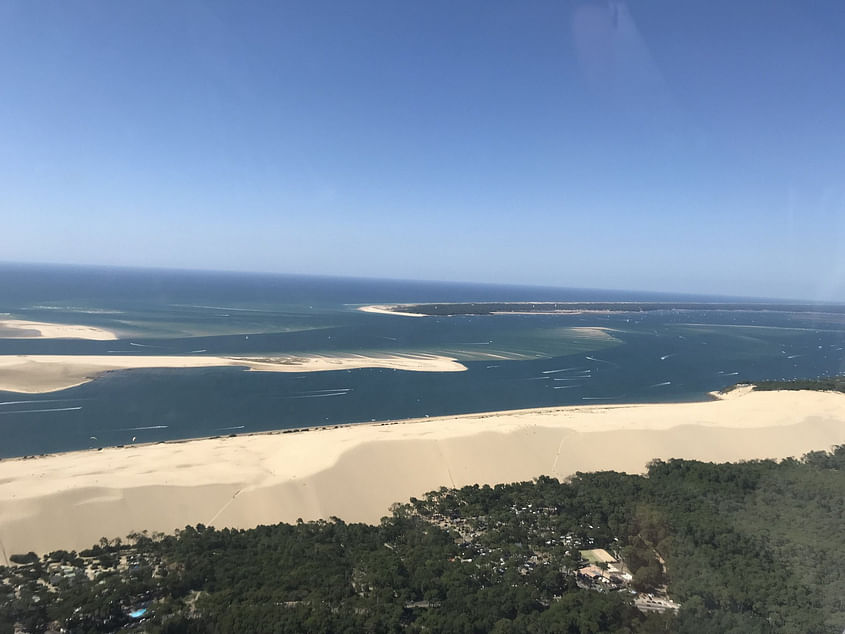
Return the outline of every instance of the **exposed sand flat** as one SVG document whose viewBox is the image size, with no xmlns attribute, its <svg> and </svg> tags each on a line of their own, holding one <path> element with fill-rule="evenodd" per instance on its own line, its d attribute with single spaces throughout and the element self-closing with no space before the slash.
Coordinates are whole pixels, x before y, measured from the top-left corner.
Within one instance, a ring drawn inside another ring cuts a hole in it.
<svg viewBox="0 0 845 634">
<path fill-rule="evenodd" d="M 0 391 L 9 391 L 22 393 L 43 393 L 61 390 L 88 382 L 107 371 L 144 368 L 191 368 L 235 366 L 254 371 L 273 372 L 304 372 L 338 370 L 362 368 L 385 368 L 412 371 L 427 371 L 438 372 L 467 370 L 465 366 L 450 357 L 422 354 L 396 354 L 380 356 L 349 355 L 345 356 L 317 356 L 257 358 L 240 357 L 190 356 L 79 355 L 0 355 Z"/>
<path fill-rule="evenodd" d="M 118 337 L 114 332 L 93 326 L 59 324 L 51 323 L 9 319 L 0 321 L 0 338 L 66 338 L 96 340 L 114 340 Z"/>
<path fill-rule="evenodd" d="M 357 309 L 363 312 L 403 316 L 414 317 L 427 317 L 428 315 L 418 313 L 402 312 L 391 310 L 392 306 L 390 305 L 372 305 L 368 306 L 362 306 Z"/>
<path fill-rule="evenodd" d="M 576 407 L 499 412 L 396 423 L 369 424 L 286 434 L 266 434 L 69 453 L 38 458 L 0 461 L 0 561 L 11 553 L 87 547 L 103 536 L 122 536 L 140 529 L 168 531 L 197 522 L 219 526 L 249 527 L 261 524 L 338 516 L 348 521 L 377 522 L 391 504 L 442 486 L 523 481 L 544 474 L 563 478 L 575 472 L 609 469 L 640 473 L 652 458 L 682 458 L 719 461 L 795 456 L 845 442 L 845 394 L 818 392 L 751 392 L 740 390 L 721 400 L 698 403 Z"/>
</svg>

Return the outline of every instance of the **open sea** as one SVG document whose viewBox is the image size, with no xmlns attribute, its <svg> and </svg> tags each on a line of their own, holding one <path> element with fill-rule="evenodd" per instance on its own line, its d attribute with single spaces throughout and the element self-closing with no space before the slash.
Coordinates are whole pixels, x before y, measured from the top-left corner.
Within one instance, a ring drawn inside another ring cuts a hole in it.
<svg viewBox="0 0 845 634">
<path fill-rule="evenodd" d="M 121 333 L 117 341 L 0 339 L 0 354 L 93 354 L 253 356 L 430 353 L 454 357 L 468 367 L 466 372 L 411 372 L 384 368 L 294 373 L 251 372 L 237 368 L 201 369 L 139 369 L 106 373 L 90 383 L 61 391 L 35 395 L 0 391 L 0 458 L 125 444 L 254 432 L 327 425 L 548 406 L 704 400 L 709 392 L 743 381 L 838 375 L 845 371 L 845 313 L 743 311 L 753 300 L 597 290 L 271 275 L 0 264 L 0 318 L 100 326 Z M 737 310 L 670 310 L 636 313 L 561 315 L 504 315 L 413 318 L 360 312 L 357 306 L 374 304 L 472 301 L 705 301 L 737 301 Z"/>
</svg>

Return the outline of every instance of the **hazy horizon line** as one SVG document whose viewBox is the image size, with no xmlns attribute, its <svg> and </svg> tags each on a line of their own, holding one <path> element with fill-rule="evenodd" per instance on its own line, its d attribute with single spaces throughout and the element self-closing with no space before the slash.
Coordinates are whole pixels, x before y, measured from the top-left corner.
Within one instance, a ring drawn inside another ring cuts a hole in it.
<svg viewBox="0 0 845 634">
<path fill-rule="evenodd" d="M 344 279 L 362 281 L 404 282 L 418 284 L 442 284 L 458 286 L 465 285 L 505 288 L 534 288 L 548 290 L 587 291 L 601 291 L 611 293 L 635 293 L 663 295 L 675 297 L 697 297 L 720 298 L 731 301 L 774 302 L 803 303 L 823 305 L 843 305 L 845 302 L 830 300 L 823 301 L 805 298 L 792 298 L 736 295 L 687 291 L 578 286 L 569 286 L 523 282 L 496 282 L 472 280 L 450 280 L 423 278 L 385 277 L 331 273 L 311 273 L 276 271 L 266 271 L 243 269 L 222 269 L 148 264 L 138 265 L 67 262 L 25 261 L 0 260 L 0 267 L 15 266 L 38 268 L 71 268 L 96 270 L 151 271 L 181 273 L 270 276 L 281 277 L 298 277 L 322 279 Z M 522 303 L 533 300 L 518 300 Z M 591 300 L 595 301 L 615 301 L 613 300 Z M 546 302 L 553 300 L 536 300 Z"/>
</svg>

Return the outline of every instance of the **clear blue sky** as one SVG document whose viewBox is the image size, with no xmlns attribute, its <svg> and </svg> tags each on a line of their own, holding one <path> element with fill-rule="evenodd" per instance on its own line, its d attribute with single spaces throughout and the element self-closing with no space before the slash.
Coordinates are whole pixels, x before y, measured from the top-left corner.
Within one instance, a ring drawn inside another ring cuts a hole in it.
<svg viewBox="0 0 845 634">
<path fill-rule="evenodd" d="M 158 266 L 519 283 L 845 300 L 845 4 L 841 1 L 640 0 L 636 2 L 388 1 L 229 2 L 1 0 L 0 22 L 0 260 Z"/>
</svg>

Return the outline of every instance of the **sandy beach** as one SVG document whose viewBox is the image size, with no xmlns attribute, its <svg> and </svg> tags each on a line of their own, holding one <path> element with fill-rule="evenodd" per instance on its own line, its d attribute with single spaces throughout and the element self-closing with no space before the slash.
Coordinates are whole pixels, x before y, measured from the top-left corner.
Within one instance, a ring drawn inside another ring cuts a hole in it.
<svg viewBox="0 0 845 634">
<path fill-rule="evenodd" d="M 60 324 L 12 319 L 0 320 L 0 338 L 34 339 L 41 338 L 52 338 L 102 340 L 117 340 L 117 336 L 113 331 L 91 326 Z"/>
<path fill-rule="evenodd" d="M 428 315 L 417 313 L 403 312 L 399 312 L 391 309 L 393 305 L 371 305 L 367 306 L 362 306 L 357 309 L 363 312 L 382 314 L 404 316 L 411 317 L 427 317 Z"/>
<path fill-rule="evenodd" d="M 274 372 L 306 372 L 370 368 L 385 368 L 410 371 L 449 372 L 466 370 L 465 366 L 450 357 L 424 354 L 393 354 L 380 356 L 349 355 L 343 356 L 328 356 L 312 355 L 293 357 L 254 358 L 248 357 L 99 355 L 0 355 L 0 390 L 22 393 L 42 393 L 53 392 L 89 382 L 104 372 L 111 371 L 144 368 L 171 368 L 242 367 L 251 371 Z"/>
<path fill-rule="evenodd" d="M 0 460 L 0 564 L 12 553 L 88 547 L 102 536 L 124 536 L 134 530 L 170 531 L 197 522 L 218 526 L 249 527 L 264 523 L 338 517 L 348 521 L 377 522 L 392 504 L 443 486 L 523 481 L 542 475 L 564 478 L 576 472 L 610 469 L 641 473 L 651 459 L 672 457 L 716 461 L 788 457 L 845 443 L 845 394 L 800 391 L 752 392 L 745 388 L 713 402 L 573 407 L 512 411 L 320 429 L 294 433 L 276 433 L 103 449 L 32 458 Z"/>
</svg>

